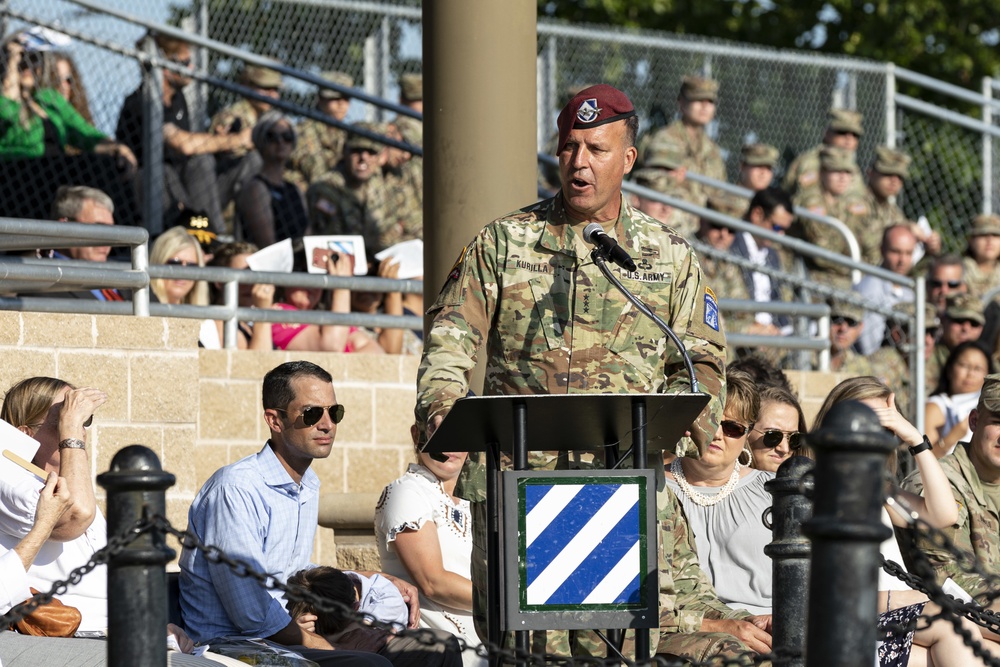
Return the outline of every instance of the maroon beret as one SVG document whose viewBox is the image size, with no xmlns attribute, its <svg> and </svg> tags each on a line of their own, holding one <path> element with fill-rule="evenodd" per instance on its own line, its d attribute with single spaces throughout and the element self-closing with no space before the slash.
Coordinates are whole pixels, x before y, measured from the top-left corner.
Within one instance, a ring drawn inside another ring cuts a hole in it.
<svg viewBox="0 0 1000 667">
<path fill-rule="evenodd" d="M 575 128 L 587 129 L 635 116 L 636 112 L 630 99 L 621 91 L 607 84 L 598 84 L 584 89 L 574 96 L 562 110 L 558 118 L 559 140 L 557 152 L 561 152 L 569 134 Z"/>
</svg>

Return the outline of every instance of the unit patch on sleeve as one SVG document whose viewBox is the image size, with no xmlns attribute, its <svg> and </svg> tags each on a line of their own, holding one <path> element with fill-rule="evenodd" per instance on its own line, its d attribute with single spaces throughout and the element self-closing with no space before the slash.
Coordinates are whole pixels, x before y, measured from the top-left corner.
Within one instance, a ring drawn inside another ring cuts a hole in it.
<svg viewBox="0 0 1000 667">
<path fill-rule="evenodd" d="M 718 332 L 720 328 L 719 310 L 716 298 L 712 289 L 706 286 L 704 298 L 705 302 L 704 317 L 704 323 L 714 330 Z"/>
</svg>

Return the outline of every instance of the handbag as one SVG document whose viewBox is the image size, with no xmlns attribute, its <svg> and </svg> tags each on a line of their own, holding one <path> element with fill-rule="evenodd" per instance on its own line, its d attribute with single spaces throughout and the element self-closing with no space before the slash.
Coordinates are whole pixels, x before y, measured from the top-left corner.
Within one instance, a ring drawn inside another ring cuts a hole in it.
<svg viewBox="0 0 1000 667">
<path fill-rule="evenodd" d="M 22 634 L 35 636 L 58 637 L 72 637 L 80 626 L 82 619 L 82 614 L 77 608 L 65 605 L 54 597 L 50 603 L 41 605 L 14 625 L 13 629 Z M 30 591 L 34 597 L 40 592 L 30 587 Z"/>
</svg>

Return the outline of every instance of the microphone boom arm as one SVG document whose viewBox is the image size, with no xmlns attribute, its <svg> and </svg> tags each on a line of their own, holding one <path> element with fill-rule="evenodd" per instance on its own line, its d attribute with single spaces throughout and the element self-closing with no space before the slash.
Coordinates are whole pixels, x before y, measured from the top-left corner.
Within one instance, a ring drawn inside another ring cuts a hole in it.
<svg viewBox="0 0 1000 667">
<path fill-rule="evenodd" d="M 606 264 L 607 258 L 599 246 L 595 246 L 591 253 L 592 258 L 604 276 L 644 315 L 651 319 L 658 327 L 664 333 L 668 336 L 680 352 L 688 373 L 691 392 L 696 393 L 700 391 L 692 362 L 683 343 L 671 328 L 658 316 L 633 294 L 615 277 Z"/>
</svg>

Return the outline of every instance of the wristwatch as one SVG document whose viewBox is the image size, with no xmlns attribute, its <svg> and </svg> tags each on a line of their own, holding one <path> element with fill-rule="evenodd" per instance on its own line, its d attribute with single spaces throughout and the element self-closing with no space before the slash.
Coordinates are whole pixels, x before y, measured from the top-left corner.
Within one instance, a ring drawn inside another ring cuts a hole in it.
<svg viewBox="0 0 1000 667">
<path fill-rule="evenodd" d="M 86 449 L 86 444 L 83 440 L 75 438 L 68 438 L 58 442 L 58 447 L 60 451 L 64 449 Z"/>
<path fill-rule="evenodd" d="M 909 447 L 909 451 L 912 456 L 915 456 L 922 452 L 932 449 L 932 445 L 927 436 L 925 434 L 922 441 L 916 445 Z"/>
</svg>

